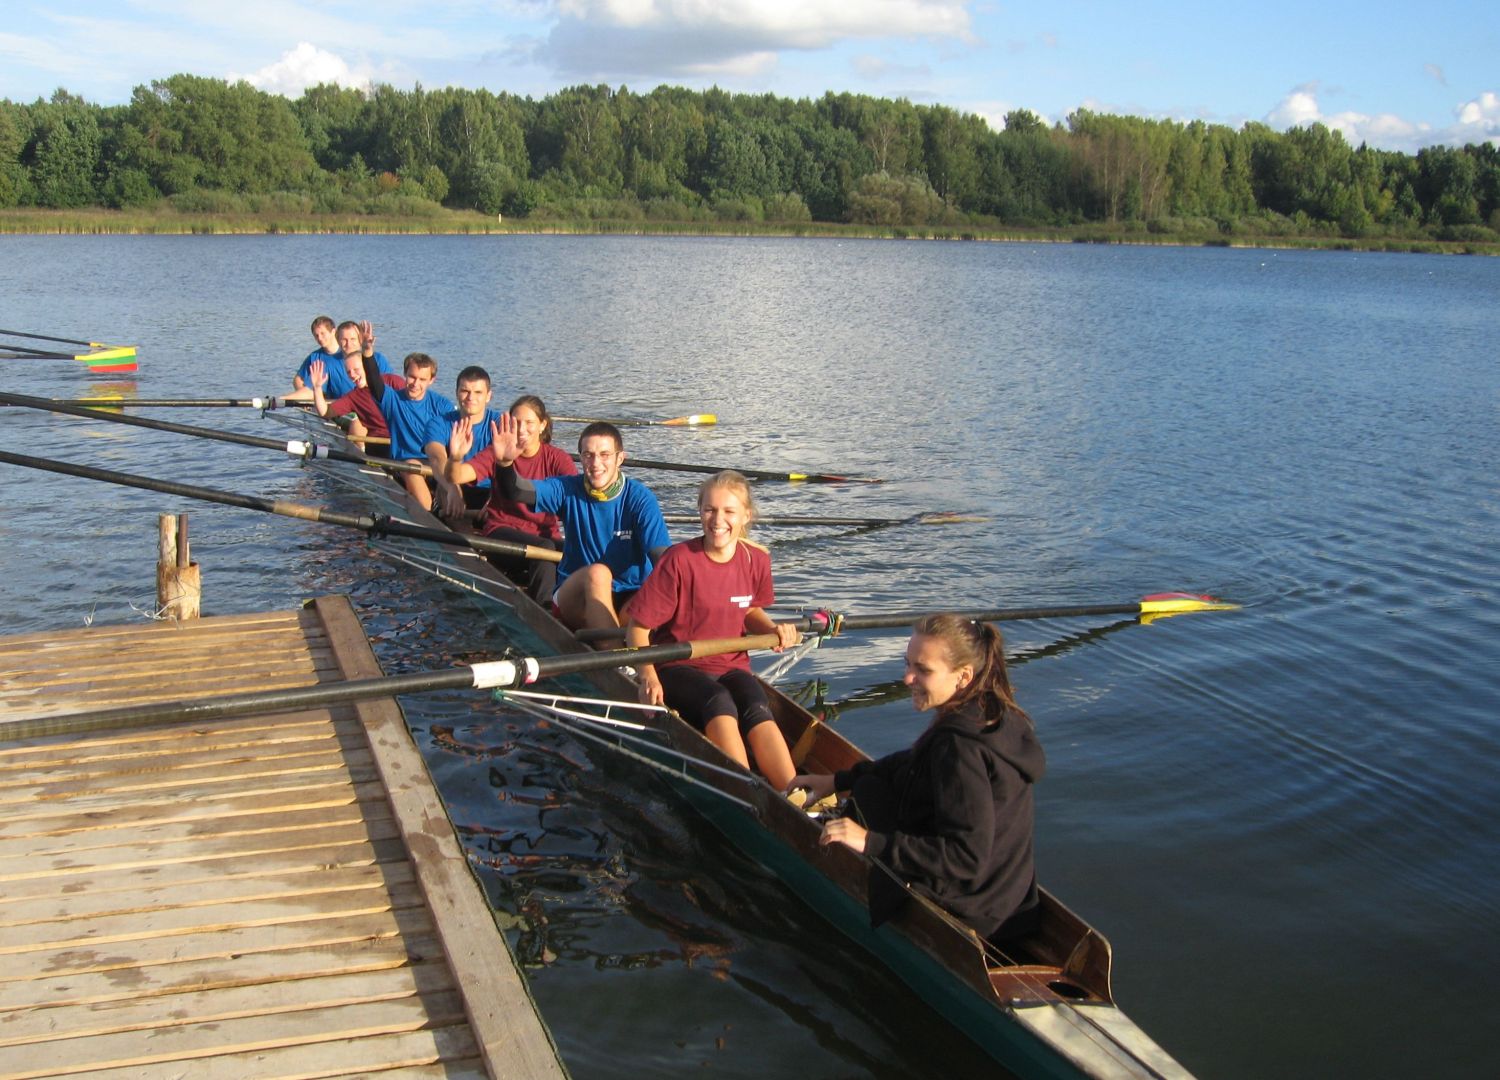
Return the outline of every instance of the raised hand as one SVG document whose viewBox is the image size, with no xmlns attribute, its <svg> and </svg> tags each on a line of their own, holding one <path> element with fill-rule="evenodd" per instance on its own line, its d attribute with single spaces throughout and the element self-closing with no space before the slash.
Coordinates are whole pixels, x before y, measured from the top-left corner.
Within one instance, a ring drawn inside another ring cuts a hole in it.
<svg viewBox="0 0 1500 1080">
<path fill-rule="evenodd" d="M 372 323 L 368 320 L 364 320 L 359 323 L 359 328 L 362 340 L 362 345 L 365 350 L 373 352 L 376 338 Z"/>
<path fill-rule="evenodd" d="M 472 422 L 468 417 L 463 416 L 452 425 L 448 446 L 448 457 L 450 462 L 465 460 L 473 446 L 473 440 Z"/>
<path fill-rule="evenodd" d="M 309 377 L 313 386 L 320 389 L 326 385 L 327 381 L 327 373 L 325 363 L 320 359 L 312 361 L 309 367 Z"/>
<path fill-rule="evenodd" d="M 493 453 L 498 464 L 505 466 L 512 464 L 519 453 L 518 434 L 518 424 L 514 417 L 507 412 L 501 412 L 498 423 L 492 421 L 491 426 Z"/>
</svg>

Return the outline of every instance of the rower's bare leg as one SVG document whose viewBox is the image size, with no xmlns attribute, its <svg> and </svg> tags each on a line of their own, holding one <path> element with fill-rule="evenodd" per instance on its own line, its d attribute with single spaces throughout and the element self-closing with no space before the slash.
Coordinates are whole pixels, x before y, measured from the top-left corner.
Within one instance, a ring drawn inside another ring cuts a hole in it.
<svg viewBox="0 0 1500 1080">
<path fill-rule="evenodd" d="M 710 718 L 705 725 L 705 734 L 710 741 L 738 764 L 747 769 L 749 765 L 746 749 L 740 731 L 737 717 L 726 715 Z"/>
<path fill-rule="evenodd" d="M 797 773 L 785 740 L 778 725 L 772 720 L 755 725 L 748 734 L 749 746 L 758 770 L 777 791 L 786 790 Z"/>
<path fill-rule="evenodd" d="M 417 472 L 402 473 L 403 484 L 410 495 L 423 509 L 428 509 L 432 503 L 432 494 L 425 477 Z"/>
<path fill-rule="evenodd" d="M 613 601 L 613 573 L 607 565 L 596 563 L 570 574 L 556 593 L 556 601 L 561 621 L 571 629 L 616 627 L 620 625 Z"/>
<path fill-rule="evenodd" d="M 347 434 L 349 438 L 362 453 L 365 449 L 364 437 L 368 435 L 368 428 L 357 418 L 353 418 L 350 423 Z"/>
</svg>

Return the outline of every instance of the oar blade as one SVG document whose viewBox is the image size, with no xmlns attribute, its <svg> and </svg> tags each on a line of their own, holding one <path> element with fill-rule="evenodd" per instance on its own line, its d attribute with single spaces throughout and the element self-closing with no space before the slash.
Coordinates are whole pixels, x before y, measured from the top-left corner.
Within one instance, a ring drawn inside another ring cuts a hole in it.
<svg viewBox="0 0 1500 1080">
<path fill-rule="evenodd" d="M 711 426 L 717 424 L 719 418 L 714 414 L 694 414 L 665 420 L 659 422 L 661 426 Z"/>
<path fill-rule="evenodd" d="M 1198 612 L 1236 610 L 1242 608 L 1241 604 L 1220 600 L 1210 595 L 1175 592 L 1149 595 L 1141 599 L 1139 620 L 1143 624 L 1181 614 Z"/>
</svg>

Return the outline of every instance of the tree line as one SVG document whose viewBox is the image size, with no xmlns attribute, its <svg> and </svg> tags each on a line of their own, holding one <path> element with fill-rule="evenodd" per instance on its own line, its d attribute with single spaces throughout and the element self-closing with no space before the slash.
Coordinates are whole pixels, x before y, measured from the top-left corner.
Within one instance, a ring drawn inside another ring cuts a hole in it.
<svg viewBox="0 0 1500 1080">
<path fill-rule="evenodd" d="M 1011 111 L 997 132 L 980 117 L 943 106 L 831 92 L 815 100 L 660 87 L 645 95 L 601 85 L 569 87 L 539 100 L 486 90 L 313 87 L 295 101 L 238 83 L 181 74 L 136 88 L 128 104 L 101 108 L 63 90 L 29 105 L 0 100 L 0 207 L 168 206 L 185 211 L 434 214 L 443 207 L 530 218 L 777 222 L 850 222 L 877 226 L 1040 227 L 1098 223 L 1127 232 L 1420 237 L 1443 240 L 1500 241 L 1500 150 L 1491 144 L 1425 148 L 1414 155 L 1349 145 L 1340 133 L 1319 124 L 1277 132 L 1258 122 L 1241 127 L 1078 112 L 1052 126 L 1026 110 Z"/>
</svg>

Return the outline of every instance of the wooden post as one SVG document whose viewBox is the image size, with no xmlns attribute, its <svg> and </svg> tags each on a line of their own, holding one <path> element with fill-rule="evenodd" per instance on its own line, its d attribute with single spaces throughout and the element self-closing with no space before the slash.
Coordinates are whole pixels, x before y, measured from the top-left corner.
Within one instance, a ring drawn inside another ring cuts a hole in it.
<svg viewBox="0 0 1500 1080">
<path fill-rule="evenodd" d="M 159 518 L 159 555 L 157 569 L 157 609 L 161 616 L 177 620 L 196 619 L 200 616 L 201 582 L 199 565 L 191 561 L 187 536 L 187 515 L 162 514 Z"/>
</svg>

